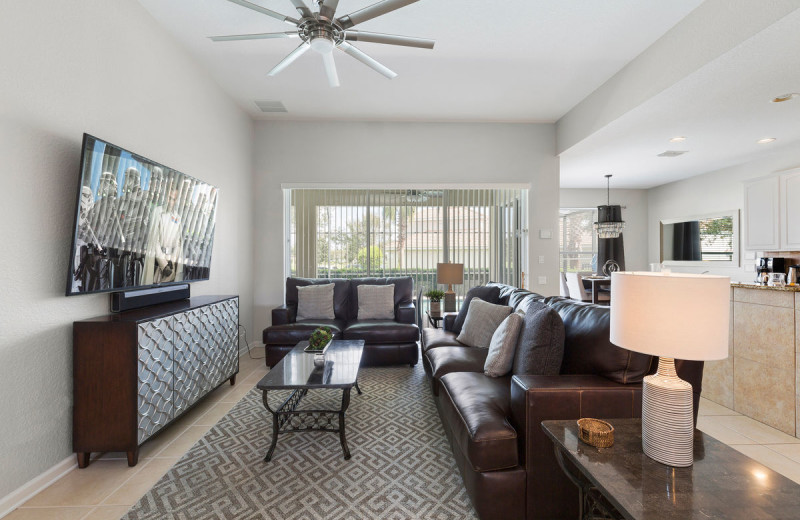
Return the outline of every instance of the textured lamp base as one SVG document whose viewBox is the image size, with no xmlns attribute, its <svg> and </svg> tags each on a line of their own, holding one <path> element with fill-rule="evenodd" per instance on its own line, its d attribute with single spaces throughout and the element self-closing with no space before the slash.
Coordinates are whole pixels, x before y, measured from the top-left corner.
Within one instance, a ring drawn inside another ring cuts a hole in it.
<svg viewBox="0 0 800 520">
<path fill-rule="evenodd" d="M 675 370 L 674 359 L 659 357 L 658 373 L 644 378 L 643 383 L 642 422 L 642 446 L 645 454 L 660 463 L 676 467 L 687 467 L 693 465 L 693 397 L 691 384 L 679 378 Z"/>
<path fill-rule="evenodd" d="M 444 312 L 456 312 L 455 293 L 452 289 L 452 285 L 450 285 L 449 289 L 445 292 L 444 297 Z"/>
</svg>

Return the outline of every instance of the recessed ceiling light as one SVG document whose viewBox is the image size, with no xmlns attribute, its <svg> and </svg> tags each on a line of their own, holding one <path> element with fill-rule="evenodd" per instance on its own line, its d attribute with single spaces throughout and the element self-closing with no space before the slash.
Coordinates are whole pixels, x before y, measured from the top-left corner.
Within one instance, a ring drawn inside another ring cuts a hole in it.
<svg viewBox="0 0 800 520">
<path fill-rule="evenodd" d="M 776 138 L 770 138 L 772 137 L 768 138 L 763 138 L 758 140 L 757 143 L 760 144 L 767 144 L 776 141 Z"/>
<path fill-rule="evenodd" d="M 684 142 L 687 138 L 687 137 L 682 136 L 679 136 L 669 139 L 669 142 L 674 143 Z"/>
<path fill-rule="evenodd" d="M 800 93 L 786 93 L 788 94 L 783 94 L 776 97 L 772 99 L 772 102 L 776 103 L 788 101 L 800 96 Z"/>
</svg>

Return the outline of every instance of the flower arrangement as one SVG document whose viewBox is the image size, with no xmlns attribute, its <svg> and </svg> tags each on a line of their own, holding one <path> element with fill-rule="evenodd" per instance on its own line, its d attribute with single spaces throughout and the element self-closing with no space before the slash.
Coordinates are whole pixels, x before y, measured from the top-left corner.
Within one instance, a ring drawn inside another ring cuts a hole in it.
<svg viewBox="0 0 800 520">
<path fill-rule="evenodd" d="M 322 352 L 325 347 L 333 338 L 333 333 L 329 327 L 320 327 L 313 331 L 309 340 L 309 350 Z"/>
<path fill-rule="evenodd" d="M 431 302 L 440 302 L 444 298 L 445 292 L 437 289 L 433 289 L 425 293 L 425 296 L 430 299 Z"/>
</svg>

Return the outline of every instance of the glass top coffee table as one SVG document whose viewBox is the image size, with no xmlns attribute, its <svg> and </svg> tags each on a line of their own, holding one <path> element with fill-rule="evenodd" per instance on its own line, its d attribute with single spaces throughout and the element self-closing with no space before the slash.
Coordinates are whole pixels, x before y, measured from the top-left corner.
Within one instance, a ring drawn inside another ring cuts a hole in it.
<svg viewBox="0 0 800 520">
<path fill-rule="evenodd" d="M 265 407 L 273 416 L 273 432 L 271 445 L 264 460 L 270 461 L 276 447 L 278 435 L 282 433 L 306 431 L 312 430 L 338 432 L 345 460 L 352 458 L 345 438 L 345 412 L 349 405 L 351 388 L 355 387 L 359 395 L 362 393 L 357 382 L 358 373 L 364 346 L 364 340 L 334 340 L 326 350 L 323 364 L 317 366 L 314 361 L 315 354 L 303 352 L 308 345 L 308 341 L 301 341 L 258 382 L 257 388 L 262 391 L 262 400 Z M 308 391 L 313 389 L 342 389 L 342 397 L 341 406 L 339 410 L 298 409 L 299 404 Z M 268 393 L 272 390 L 294 390 L 291 394 L 278 408 L 273 410 L 268 401 Z M 334 420 L 338 416 L 338 426 L 334 428 Z"/>
</svg>

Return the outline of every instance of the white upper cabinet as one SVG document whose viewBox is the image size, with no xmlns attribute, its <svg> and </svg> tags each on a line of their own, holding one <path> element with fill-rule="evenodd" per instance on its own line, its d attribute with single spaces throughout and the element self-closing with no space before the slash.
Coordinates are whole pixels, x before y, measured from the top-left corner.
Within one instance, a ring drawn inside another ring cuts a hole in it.
<svg viewBox="0 0 800 520">
<path fill-rule="evenodd" d="M 776 176 L 745 182 L 744 187 L 744 213 L 745 249 L 752 250 L 777 250 L 781 247 L 779 198 L 780 200 L 780 178 Z"/>
<path fill-rule="evenodd" d="M 782 226 L 781 245 L 783 249 L 800 250 L 800 170 L 792 173 L 781 175 L 781 191 L 780 195 L 781 207 L 781 220 Z"/>
</svg>

